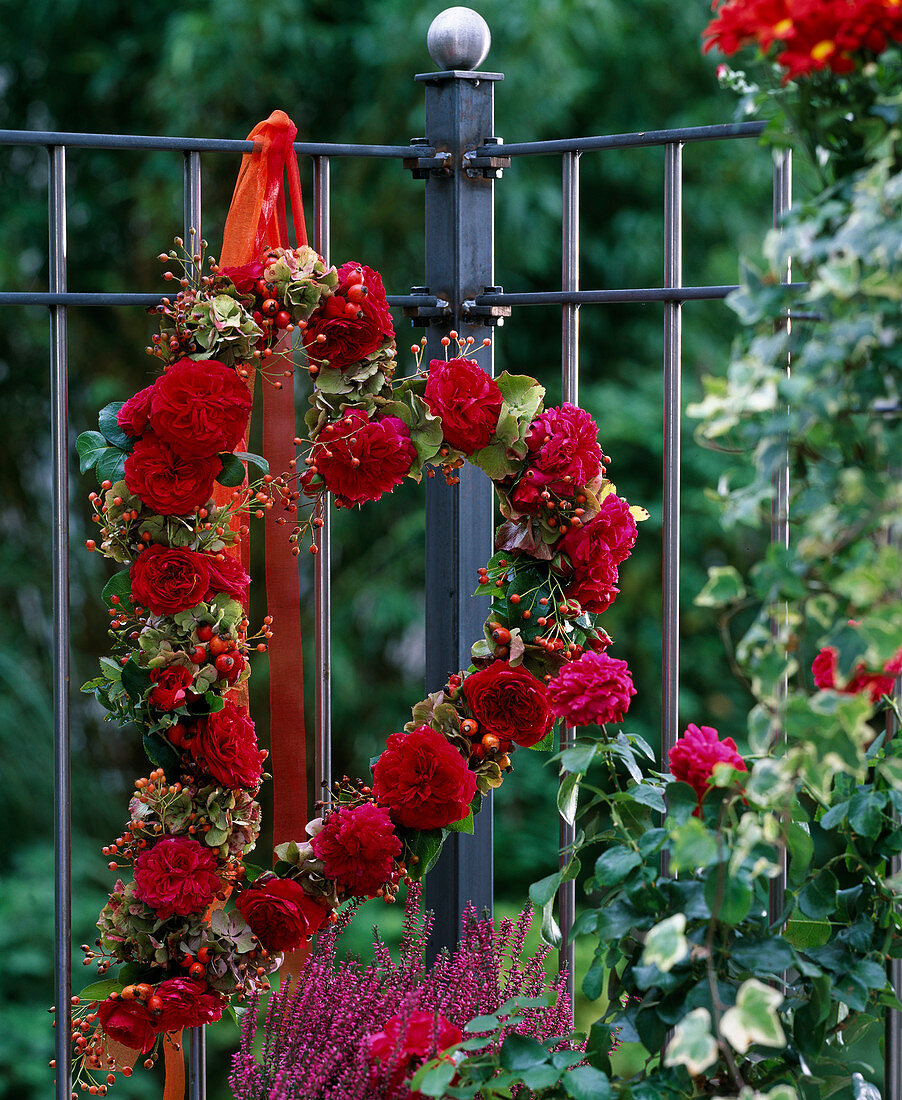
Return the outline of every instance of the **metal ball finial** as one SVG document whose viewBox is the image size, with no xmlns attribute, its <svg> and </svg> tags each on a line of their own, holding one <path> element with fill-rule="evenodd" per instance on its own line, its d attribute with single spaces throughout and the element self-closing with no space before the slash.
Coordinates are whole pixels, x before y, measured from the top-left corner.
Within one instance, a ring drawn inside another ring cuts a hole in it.
<svg viewBox="0 0 902 1100">
<path fill-rule="evenodd" d="M 430 55 L 440 70 L 474 70 L 485 60 L 491 45 L 491 34 L 487 23 L 480 14 L 468 7 L 456 6 L 444 10 L 432 21 L 427 34 L 427 47 Z"/>
</svg>

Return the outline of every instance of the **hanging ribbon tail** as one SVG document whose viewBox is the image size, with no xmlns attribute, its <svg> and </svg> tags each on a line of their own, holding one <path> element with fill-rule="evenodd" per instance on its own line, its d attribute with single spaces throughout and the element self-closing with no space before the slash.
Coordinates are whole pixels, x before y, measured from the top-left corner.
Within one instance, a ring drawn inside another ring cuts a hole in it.
<svg viewBox="0 0 902 1100">
<path fill-rule="evenodd" d="M 165 1078 L 164 1093 L 163 1100 L 184 1100 L 185 1094 L 185 1063 L 183 1037 L 183 1031 L 181 1029 L 166 1034 L 163 1039 Z"/>
<path fill-rule="evenodd" d="M 274 846 L 289 840 L 304 841 L 308 811 L 307 769 L 303 701 L 302 653 L 298 567 L 289 542 L 291 524 L 277 524 L 284 512 L 279 503 L 265 512 L 264 524 L 267 608 L 273 617 L 273 636 L 269 641 L 271 734 L 271 769 L 274 779 Z M 298 131 L 284 111 L 275 111 L 268 119 L 254 127 L 248 139 L 254 141 L 254 152 L 244 155 L 225 227 L 220 267 L 242 266 L 259 259 L 267 247 L 288 247 L 285 177 L 298 246 L 307 243 L 299 169 L 292 145 Z M 295 409 L 293 372 L 284 376 L 291 367 L 291 336 L 285 335 L 261 369 L 263 430 L 262 450 L 273 475 L 287 474 L 295 457 Z M 298 964 L 292 956 L 285 966 L 291 970 Z M 304 952 L 291 953 L 302 962 Z"/>
</svg>

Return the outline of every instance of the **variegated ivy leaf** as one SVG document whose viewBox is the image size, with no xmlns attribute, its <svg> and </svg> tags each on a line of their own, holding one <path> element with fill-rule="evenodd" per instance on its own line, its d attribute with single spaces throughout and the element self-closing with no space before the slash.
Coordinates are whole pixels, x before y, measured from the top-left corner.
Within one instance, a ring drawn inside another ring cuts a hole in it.
<svg viewBox="0 0 902 1100">
<path fill-rule="evenodd" d="M 654 926 L 647 934 L 644 948 L 641 959 L 641 965 L 645 966 L 653 964 L 664 973 L 668 972 L 689 953 L 690 945 L 685 935 L 686 917 L 684 913 L 677 913 Z"/>
<path fill-rule="evenodd" d="M 739 1054 L 743 1054 L 754 1044 L 778 1048 L 786 1045 L 786 1038 L 777 1011 L 784 998 L 777 990 L 755 979 L 750 979 L 742 984 L 738 992 L 736 1004 L 725 1012 L 720 1022 L 720 1032 Z"/>
<path fill-rule="evenodd" d="M 664 1062 L 666 1066 L 685 1066 L 689 1073 L 694 1076 L 702 1073 L 716 1063 L 718 1058 L 718 1050 L 717 1043 L 711 1031 L 711 1016 L 707 1009 L 699 1008 L 692 1011 L 675 1026 L 673 1037 L 665 1049 Z"/>
<path fill-rule="evenodd" d="M 747 1087 L 742 1089 L 738 1097 L 716 1096 L 712 1100 L 798 1100 L 798 1094 L 792 1086 L 785 1084 L 779 1084 L 767 1093 L 759 1092 Z"/>
</svg>

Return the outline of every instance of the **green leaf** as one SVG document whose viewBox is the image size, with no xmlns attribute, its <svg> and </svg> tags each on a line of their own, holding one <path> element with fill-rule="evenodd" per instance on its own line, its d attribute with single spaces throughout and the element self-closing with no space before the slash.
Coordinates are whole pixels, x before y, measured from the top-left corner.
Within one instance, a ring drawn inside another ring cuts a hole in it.
<svg viewBox="0 0 902 1100">
<path fill-rule="evenodd" d="M 82 475 L 95 466 L 101 456 L 107 449 L 108 445 L 106 439 L 99 431 L 87 431 L 80 434 L 76 440 L 76 450 L 79 456 L 80 470 Z"/>
<path fill-rule="evenodd" d="M 708 568 L 708 580 L 693 602 L 698 606 L 716 608 L 723 607 L 745 598 L 746 594 L 745 586 L 739 573 L 733 566 L 713 566 Z"/>
<path fill-rule="evenodd" d="M 706 867 L 716 861 L 718 855 L 716 837 L 698 818 L 691 817 L 672 832 L 670 858 L 673 871 L 695 870 Z"/>
<path fill-rule="evenodd" d="M 548 1052 L 536 1039 L 513 1032 L 506 1037 L 502 1045 L 500 1053 L 500 1063 L 502 1067 L 512 1072 L 519 1072 L 547 1062 Z"/>
<path fill-rule="evenodd" d="M 241 461 L 253 464 L 259 468 L 263 475 L 270 473 L 270 467 L 269 463 L 263 456 L 249 452 L 234 452 L 233 457 Z M 221 459 L 224 456 L 220 455 Z"/>
<path fill-rule="evenodd" d="M 755 979 L 750 979 L 740 986 L 737 996 L 736 1004 L 724 1013 L 720 1022 L 720 1032 L 739 1054 L 743 1054 L 754 1044 L 777 1048 L 786 1046 L 786 1037 L 776 1010 L 783 1002 L 783 996 L 775 989 Z"/>
<path fill-rule="evenodd" d="M 474 1018 L 466 1024 L 463 1031 L 472 1033 L 494 1031 L 499 1027 L 501 1021 L 498 1014 L 486 1014 Z"/>
<path fill-rule="evenodd" d="M 729 873 L 728 865 L 724 863 L 718 865 L 709 872 L 705 884 L 705 899 L 714 918 L 728 925 L 737 925 L 747 916 L 752 902 L 752 890 L 749 884 L 742 879 Z"/>
<path fill-rule="evenodd" d="M 583 979 L 582 984 L 582 990 L 587 999 L 591 1001 L 596 1000 L 600 997 L 603 991 L 607 970 L 601 965 L 594 965 L 588 970 Z"/>
<path fill-rule="evenodd" d="M 667 973 L 688 955 L 690 946 L 685 934 L 686 916 L 682 913 L 677 913 L 656 924 L 647 934 L 640 964 L 644 966 L 654 965 L 663 973 Z"/>
<path fill-rule="evenodd" d="M 693 788 L 688 784 L 681 782 L 668 783 L 666 790 L 666 798 L 668 819 L 674 824 L 682 824 L 690 818 L 698 805 L 698 798 Z"/>
<path fill-rule="evenodd" d="M 557 795 L 557 807 L 562 818 L 569 826 L 574 824 L 578 805 L 579 791 L 579 786 L 582 776 L 579 772 L 566 773 L 559 784 Z"/>
<path fill-rule="evenodd" d="M 550 1088 L 556 1085 L 560 1078 L 561 1070 L 549 1065 L 539 1065 L 524 1070 L 520 1075 L 525 1086 L 534 1091 Z"/>
<path fill-rule="evenodd" d="M 631 800 L 660 813 L 665 813 L 665 799 L 662 789 L 645 783 L 628 786 L 626 793 Z"/>
<path fill-rule="evenodd" d="M 129 569 L 125 569 L 112 575 L 105 584 L 101 594 L 103 600 L 109 605 L 112 596 L 119 596 L 120 603 L 126 600 L 130 593 L 131 589 L 131 578 Z"/>
<path fill-rule="evenodd" d="M 98 419 L 100 431 L 109 443 L 111 445 L 125 452 L 130 451 L 135 441 L 133 437 L 124 432 L 118 425 L 117 416 L 125 402 L 111 402 L 100 411 Z"/>
<path fill-rule="evenodd" d="M 143 747 L 149 759 L 155 766 L 160 767 L 171 777 L 180 774 L 181 758 L 178 752 L 164 736 L 158 731 L 143 735 Z"/>
<path fill-rule="evenodd" d="M 111 992 L 117 992 L 123 988 L 123 983 L 117 979 L 106 979 L 89 984 L 78 993 L 78 996 L 82 1002 L 89 1001 L 100 1001 L 106 999 Z"/>
<path fill-rule="evenodd" d="M 146 670 L 141 668 L 135 663 L 134 659 L 130 659 L 122 668 L 121 680 L 126 692 L 133 701 L 140 701 L 151 683 L 149 674 Z"/>
<path fill-rule="evenodd" d="M 417 861 L 408 864 L 410 876 L 416 880 L 421 879 L 435 864 L 439 857 L 444 840 L 447 834 L 447 830 L 438 829 L 434 830 L 409 830 L 407 834 L 407 844 L 412 854 L 417 857 Z"/>
<path fill-rule="evenodd" d="M 235 487 L 243 484 L 246 474 L 245 467 L 239 458 L 233 453 L 224 452 L 219 455 L 223 467 L 215 479 L 218 483 L 226 487 Z"/>
<path fill-rule="evenodd" d="M 706 1008 L 701 1007 L 693 1010 L 676 1025 L 673 1035 L 664 1052 L 664 1065 L 669 1066 L 684 1066 L 691 1075 L 701 1074 L 716 1063 L 718 1059 L 718 1050 L 716 1041 L 711 1031 L 711 1016 Z"/>
<path fill-rule="evenodd" d="M 619 846 L 608 849 L 599 856 L 595 863 L 594 874 L 596 880 L 600 886 L 607 887 L 616 885 L 623 881 L 632 870 L 641 866 L 642 861 L 638 853 L 624 847 Z"/>
<path fill-rule="evenodd" d="M 431 1097 L 443 1097 L 448 1086 L 456 1075 L 456 1066 L 448 1061 L 442 1061 L 436 1066 L 428 1070 L 419 1084 L 419 1090 L 423 1095 Z"/>
<path fill-rule="evenodd" d="M 96 471 L 98 478 L 101 482 L 108 480 L 114 484 L 124 478 L 124 471 L 126 454 L 117 448 L 109 447 L 99 459 L 96 465 Z"/>
<path fill-rule="evenodd" d="M 801 910 L 805 915 L 815 920 L 821 920 L 832 914 L 836 907 L 836 896 L 838 889 L 838 883 L 834 874 L 828 869 L 824 869 L 813 879 L 807 882 L 798 895 L 798 903 Z"/>
<path fill-rule="evenodd" d="M 797 878 L 805 872 L 810 864 L 814 854 L 814 844 L 808 831 L 800 824 L 791 821 L 786 828 L 786 840 L 790 861 L 790 870 L 792 875 Z"/>
<path fill-rule="evenodd" d="M 529 889 L 529 897 L 533 904 L 541 908 L 554 898 L 558 888 L 563 880 L 563 873 L 559 871 L 532 884 Z"/>
<path fill-rule="evenodd" d="M 886 796 L 883 792 L 871 791 L 859 791 L 850 799 L 848 816 L 851 827 L 860 835 L 874 840 L 881 832 L 883 817 L 883 809 L 886 803 Z"/>
<path fill-rule="evenodd" d="M 474 816 L 471 810 L 462 820 L 448 824 L 447 829 L 451 832 L 457 832 L 467 834 L 474 834 Z"/>
<path fill-rule="evenodd" d="M 570 747 L 562 751 L 560 755 L 560 763 L 562 770 L 586 774 L 600 747 L 597 741 L 587 745 L 579 744 Z"/>
<path fill-rule="evenodd" d="M 611 1095 L 610 1083 L 606 1075 L 591 1066 L 580 1066 L 566 1072 L 562 1079 L 562 1083 L 568 1095 L 575 1100 L 607 1100 Z"/>
</svg>

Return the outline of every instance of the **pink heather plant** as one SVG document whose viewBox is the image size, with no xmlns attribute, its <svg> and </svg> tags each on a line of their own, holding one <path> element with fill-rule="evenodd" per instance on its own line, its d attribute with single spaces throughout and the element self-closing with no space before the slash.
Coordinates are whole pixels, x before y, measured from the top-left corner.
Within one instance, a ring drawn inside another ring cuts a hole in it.
<svg viewBox="0 0 902 1100">
<path fill-rule="evenodd" d="M 412 1095 L 406 1082 L 391 1079 L 394 1059 L 379 1061 L 370 1056 L 368 1037 L 381 1031 L 395 1015 L 403 1019 L 398 1045 L 404 1045 L 407 1023 L 414 1014 L 428 1012 L 461 1029 L 476 1016 L 493 1013 L 511 997 L 549 997 L 550 1008 L 528 1008 L 508 1029 L 541 1040 L 571 1033 L 573 1022 L 562 978 L 547 979 L 544 969 L 548 946 L 523 961 L 524 942 L 532 919 L 526 908 L 515 923 L 505 919 L 496 930 L 492 920 L 479 920 L 473 908 L 463 914 L 461 940 L 453 955 L 442 952 L 430 968 L 424 960 L 433 918 L 421 914 L 421 887 L 409 887 L 398 964 L 393 961 L 388 948 L 376 937 L 374 961 L 365 966 L 356 959 L 337 961 L 338 938 L 353 916 L 354 905 L 345 910 L 332 928 L 321 934 L 296 981 L 287 983 L 272 996 L 262 1028 L 253 1002 L 245 1017 L 239 1051 L 234 1055 L 230 1081 L 236 1100 L 399 1100 Z M 253 1050 L 262 1038 L 260 1055 Z"/>
</svg>

